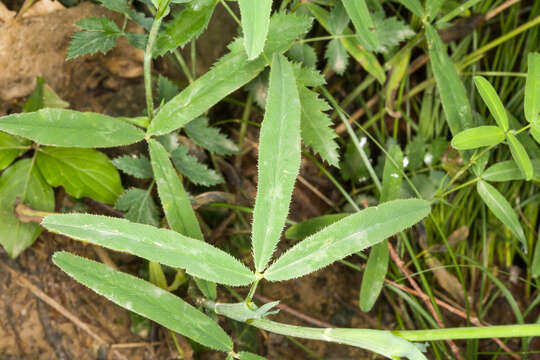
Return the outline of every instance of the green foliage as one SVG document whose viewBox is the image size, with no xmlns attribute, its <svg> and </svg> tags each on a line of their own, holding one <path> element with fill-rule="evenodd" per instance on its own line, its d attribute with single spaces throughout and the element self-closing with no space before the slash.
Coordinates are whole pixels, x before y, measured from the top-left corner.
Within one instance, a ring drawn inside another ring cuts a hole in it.
<svg viewBox="0 0 540 360">
<path fill-rule="evenodd" d="M 268 32 L 270 21 L 270 16 L 272 5 L 272 0 L 260 0 L 256 1 L 248 0 L 237 0 L 240 8 L 242 29 L 244 34 L 244 45 L 248 56 L 248 60 L 252 60 L 258 57 L 262 53 Z"/>
<path fill-rule="evenodd" d="M 271 281 L 281 281 L 303 276 L 326 266 L 349 255 L 374 245 L 395 234 L 408 228 L 427 216 L 430 212 L 430 207 L 427 201 L 415 199 L 389 201 L 376 207 L 371 207 L 351 215 L 329 226 L 317 233 L 307 238 L 290 249 L 271 265 L 264 274 L 265 278 Z"/>
<path fill-rule="evenodd" d="M 265 115 L 261 128 L 260 137 L 258 169 L 258 185 L 253 218 L 252 244 L 255 267 L 258 272 L 262 272 L 268 264 L 278 242 L 288 213 L 289 205 L 295 181 L 299 171 L 301 157 L 300 152 L 300 129 L 301 107 L 297 86 L 292 67 L 288 61 L 282 56 L 275 55 L 272 64 L 270 75 L 270 82 Z"/>
<path fill-rule="evenodd" d="M 106 155 L 94 149 L 41 147 L 38 152 L 36 158 L 36 164 L 47 182 L 51 187 L 63 186 L 67 193 L 77 198 L 86 196 L 105 203 L 114 204 L 123 190 L 118 172 Z"/>
<path fill-rule="evenodd" d="M 30 141 L 19 137 L 0 132 L 0 171 L 4 169 L 10 165 L 16 158 L 25 152 L 30 148 Z"/>
<path fill-rule="evenodd" d="M 184 268 L 188 274 L 219 283 L 234 286 L 248 285 L 254 281 L 254 275 L 250 270 L 229 254 L 202 241 L 185 236 L 171 230 L 159 229 L 148 225 L 135 223 L 122 219 L 86 214 L 57 214 L 47 216 L 41 224 L 50 231 L 65 235 L 114 250 L 121 251 L 136 255 L 149 260 L 173 267 Z"/>
<path fill-rule="evenodd" d="M 414 14 L 420 18 L 424 18 L 425 14 L 424 8 L 422 6 L 421 2 L 418 0 L 395 0 L 398 2 L 403 5 L 408 9 Z"/>
<path fill-rule="evenodd" d="M 170 329 L 210 348 L 227 352 L 231 351 L 233 346 L 232 341 L 228 336 L 214 321 L 204 314 L 178 297 L 158 287 L 136 277 L 113 270 L 105 265 L 64 252 L 58 252 L 53 257 L 53 262 L 74 279 L 115 303 L 131 311 L 148 318 Z"/>
<path fill-rule="evenodd" d="M 497 145 L 505 140 L 505 133 L 500 127 L 494 126 L 480 126 L 467 129 L 454 136 L 452 140 L 452 146 L 459 150 L 475 149 L 481 147 Z"/>
<path fill-rule="evenodd" d="M 403 41 L 408 39 L 415 35 L 415 32 L 411 30 L 411 28 L 395 17 L 384 18 L 384 12 L 376 12 L 373 17 L 374 25 L 378 43 L 377 51 L 380 52 L 386 53 L 390 51 L 390 49 L 394 47 Z"/>
<path fill-rule="evenodd" d="M 364 47 L 369 51 L 373 51 L 379 48 L 380 45 L 378 41 L 375 25 L 370 14 L 365 0 L 341 0 L 357 31 L 357 37 Z"/>
<path fill-rule="evenodd" d="M 135 127 L 121 120 L 101 114 L 86 112 L 79 112 L 70 110 L 46 108 L 35 112 L 14 114 L 0 118 L 0 130 L 29 139 L 40 144 L 63 147 L 91 148 L 96 147 L 104 148 L 131 144 L 144 139 L 144 133 Z"/>
<path fill-rule="evenodd" d="M 216 128 L 209 126 L 207 117 L 202 117 L 192 121 L 185 125 L 185 131 L 189 138 L 195 142 L 195 143 L 212 152 L 221 155 L 231 155 L 237 153 L 239 150 L 235 143 L 231 141 L 228 137 L 220 133 L 220 131 Z"/>
<path fill-rule="evenodd" d="M 507 136 L 508 144 L 510 148 L 512 156 L 523 174 L 524 174 L 525 178 L 527 181 L 531 180 L 533 176 L 533 166 L 531 161 L 523 145 L 517 139 L 512 133 L 508 133 Z"/>
<path fill-rule="evenodd" d="M 401 189 L 403 166 L 403 154 L 399 146 L 400 145 L 391 145 L 388 151 L 388 157 L 385 162 L 383 173 L 382 189 L 381 191 L 380 202 L 383 203 L 387 201 L 394 200 L 398 198 Z"/>
<path fill-rule="evenodd" d="M 294 43 L 291 47 L 287 53 L 289 57 L 298 62 L 302 64 L 306 67 L 314 69 L 316 68 L 317 60 L 317 56 L 315 52 L 314 48 L 304 43 Z"/>
<path fill-rule="evenodd" d="M 152 186 L 147 190 L 133 188 L 127 189 L 118 199 L 115 205 L 115 208 L 122 211 L 126 211 L 125 218 L 133 222 L 151 225 L 157 227 L 160 225 L 160 217 L 159 210 L 151 194 Z"/>
<path fill-rule="evenodd" d="M 527 121 L 534 124 L 540 123 L 538 116 L 540 113 L 540 53 L 528 53 L 528 70 L 526 82 L 524 102 L 524 110 Z"/>
<path fill-rule="evenodd" d="M 518 166 L 515 161 L 511 160 L 506 161 L 497 162 L 484 171 L 481 176 L 483 180 L 494 182 L 505 182 L 519 180 L 525 180 L 524 174 Z M 533 173 L 533 179 L 536 181 L 540 181 L 540 159 L 532 159 Z"/>
<path fill-rule="evenodd" d="M 504 107 L 501 101 L 492 85 L 484 78 L 479 76 L 475 76 L 474 80 L 476 87 L 484 102 L 488 107 L 491 113 L 495 119 L 499 127 L 505 132 L 508 130 L 508 118 Z"/>
<path fill-rule="evenodd" d="M 153 178 L 153 174 L 152 167 L 148 158 L 144 155 L 136 156 L 125 155 L 116 158 L 112 160 L 112 163 L 120 170 L 127 174 L 140 179 L 148 179 Z"/>
<path fill-rule="evenodd" d="M 342 44 L 338 39 L 334 39 L 329 42 L 325 55 L 329 65 L 337 74 L 342 75 L 348 67 L 349 61 L 349 56 Z"/>
<path fill-rule="evenodd" d="M 171 153 L 171 158 L 175 166 L 181 174 L 185 175 L 189 180 L 195 184 L 206 186 L 211 186 L 219 184 L 224 181 L 223 177 L 214 170 L 210 169 L 204 164 L 200 163 L 195 157 L 188 154 L 188 148 L 184 146 L 180 146 Z"/>
<path fill-rule="evenodd" d="M 41 227 L 37 224 L 33 223 L 22 223 L 15 217 L 14 210 L 14 204 L 17 198 L 24 204 L 36 209 L 44 211 L 50 211 L 54 210 L 54 195 L 52 189 L 45 181 L 35 165 L 35 159 L 24 159 L 19 161 L 4 171 L 0 177 L 0 243 L 7 252 L 10 257 L 15 258 L 25 249 L 33 243 L 42 231 Z"/>
<path fill-rule="evenodd" d="M 337 214 L 331 214 L 309 219 L 296 224 L 288 228 L 284 235 L 289 239 L 296 240 L 302 240 L 311 235 L 321 230 L 339 220 L 340 220 L 349 215 L 350 214 L 344 213 Z"/>
<path fill-rule="evenodd" d="M 114 22 L 104 17 L 100 18 L 84 18 L 75 24 L 85 30 L 74 34 L 67 51 L 66 59 L 71 59 L 88 54 L 92 55 L 98 52 L 105 54 L 111 50 L 116 46 L 116 40 L 122 33 L 120 29 Z"/>
</svg>

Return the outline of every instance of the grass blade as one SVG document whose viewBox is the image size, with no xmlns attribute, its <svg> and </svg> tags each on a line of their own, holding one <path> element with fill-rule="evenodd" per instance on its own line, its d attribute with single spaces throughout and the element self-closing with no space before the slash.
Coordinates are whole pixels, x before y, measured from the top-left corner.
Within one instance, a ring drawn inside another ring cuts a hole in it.
<svg viewBox="0 0 540 360">
<path fill-rule="evenodd" d="M 500 128 L 506 132 L 509 126 L 508 123 L 508 117 L 505 109 L 503 104 L 492 85 L 484 78 L 480 76 L 475 76 L 474 80 L 476 87 L 482 98 L 484 102 L 488 107 L 495 120 Z"/>
<path fill-rule="evenodd" d="M 262 53 L 268 32 L 270 20 L 270 16 L 272 4 L 272 0 L 238 0 L 241 14 L 241 22 L 244 35 L 244 45 L 248 56 L 248 60 L 252 60 L 258 57 Z"/>
<path fill-rule="evenodd" d="M 451 143 L 454 148 L 460 150 L 475 149 L 481 147 L 497 145 L 505 140 L 505 133 L 500 127 L 494 126 L 480 126 L 467 129 L 458 133 L 458 134 L 454 136 Z"/>
<path fill-rule="evenodd" d="M 363 210 L 338 221 L 319 232 L 307 238 L 290 249 L 268 268 L 264 275 L 267 280 L 274 281 L 287 280 L 305 275 L 324 267 L 349 255 L 374 245 L 395 234 L 402 231 L 415 224 L 429 214 L 430 206 L 427 201 L 416 199 L 407 199 L 405 200 L 396 200 Z"/>
<path fill-rule="evenodd" d="M 528 122 L 532 123 L 538 120 L 538 116 L 540 112 L 540 53 L 528 53 L 528 70 L 525 90 L 524 105 L 524 109 L 525 117 Z"/>
<path fill-rule="evenodd" d="M 53 232 L 98 245 L 117 251 L 127 252 L 149 260 L 173 267 L 185 269 L 188 274 L 207 280 L 234 286 L 249 285 L 254 279 L 253 273 L 244 265 L 227 253 L 202 241 L 188 237 L 167 229 L 160 229 L 144 224 L 133 223 L 124 219 L 85 214 L 55 214 L 45 217 L 41 224 Z"/>
<path fill-rule="evenodd" d="M 525 177 L 527 181 L 531 180 L 534 174 L 533 165 L 523 145 L 519 141 L 512 133 L 508 133 L 507 137 L 512 156 L 518 166 Z"/>
<path fill-rule="evenodd" d="M 118 305 L 156 322 L 205 346 L 226 352 L 232 351 L 233 347 L 232 339 L 210 318 L 178 297 L 148 282 L 128 274 L 116 271 L 100 263 L 65 252 L 56 252 L 53 257 L 53 262 L 70 276 L 79 282 Z"/>
<path fill-rule="evenodd" d="M 379 45 L 373 21 L 371 17 L 365 0 L 341 0 L 357 31 L 357 37 L 365 48 L 369 51 L 373 51 L 377 49 Z"/>
<path fill-rule="evenodd" d="M 520 241 L 526 252 L 527 249 L 527 242 L 522 228 L 515 211 L 499 191 L 491 185 L 482 180 L 477 182 L 477 191 L 484 202 L 493 213 Z"/>
<path fill-rule="evenodd" d="M 425 16 L 425 12 L 419 0 L 396 0 L 403 5 L 408 9 L 414 14 L 420 18 L 422 18 Z"/>
<path fill-rule="evenodd" d="M 253 218 L 253 226 L 252 243 L 255 266 L 258 272 L 262 272 L 266 267 L 272 255 L 281 235 L 289 209 L 294 184 L 299 171 L 301 157 L 300 142 L 300 126 L 301 108 L 297 85 L 291 64 L 287 60 L 284 56 L 275 55 L 272 63 L 265 117 L 261 125 L 258 167 L 258 185 Z"/>
</svg>

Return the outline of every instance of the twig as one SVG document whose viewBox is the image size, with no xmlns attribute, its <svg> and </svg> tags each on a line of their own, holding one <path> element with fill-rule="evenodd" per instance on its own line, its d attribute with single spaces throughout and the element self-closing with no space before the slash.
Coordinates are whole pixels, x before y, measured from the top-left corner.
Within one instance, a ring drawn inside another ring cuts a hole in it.
<svg viewBox="0 0 540 360">
<path fill-rule="evenodd" d="M 509 7 L 521 1 L 519 0 L 507 0 L 507 1 L 494 9 L 486 14 L 484 18 L 486 21 L 494 17 Z"/>
</svg>

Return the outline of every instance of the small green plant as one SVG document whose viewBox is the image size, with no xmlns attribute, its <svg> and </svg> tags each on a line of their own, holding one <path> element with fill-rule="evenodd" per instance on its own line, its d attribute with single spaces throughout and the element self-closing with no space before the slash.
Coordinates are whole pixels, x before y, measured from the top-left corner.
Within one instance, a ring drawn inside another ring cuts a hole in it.
<svg viewBox="0 0 540 360">
<path fill-rule="evenodd" d="M 442 1 L 399 0 L 423 25 L 432 69 L 455 148 L 467 162 L 451 180 L 447 174 L 428 178 L 440 187 L 421 192 L 404 172 L 407 165 L 414 171 L 441 158 L 447 142 L 434 139 L 428 144 L 420 135 L 410 142 L 404 153 L 395 141 L 389 143 L 379 169 L 372 167 L 365 137 L 358 139 L 342 109 L 325 86 L 324 76 L 315 69 L 316 55 L 305 39 L 314 19 L 331 34 L 325 52 L 329 68 L 342 75 L 353 57 L 375 81 L 384 84 L 387 75 L 374 53 L 385 53 L 401 41 L 418 35 L 397 18 L 386 18 L 381 4 L 359 0 L 303 2 L 282 1 L 280 11 L 272 12 L 272 1 L 239 0 L 243 37 L 231 42 L 228 52 L 205 74 L 194 80 L 177 49 L 191 41 L 205 29 L 218 2 L 230 10 L 224 0 L 155 0 L 147 4 L 155 19 L 149 19 L 120 0 L 100 0 L 104 6 L 142 25 L 149 34 L 130 34 L 107 18 L 82 20 L 77 24 L 84 30 L 75 34 L 68 51 L 68 58 L 112 50 L 118 37 L 125 36 L 136 46 L 145 49 L 144 74 L 147 108 L 146 117 L 126 119 L 50 107 L 0 118 L 0 140 L 9 151 L 0 160 L 3 169 L 25 151 L 35 149 L 32 159 L 21 160 L 4 172 L 0 180 L 1 209 L 12 223 L 8 229 L 23 229 L 33 241 L 39 233 L 39 226 L 19 224 L 10 209 L 15 199 L 10 193 L 21 194 L 22 202 L 42 212 L 53 211 L 52 187 L 62 185 L 72 196 L 91 196 L 126 212 L 125 219 L 86 214 L 47 214 L 40 224 L 49 231 L 117 251 L 133 254 L 149 261 L 149 281 L 114 270 L 102 264 L 63 251 L 52 256 L 55 264 L 76 280 L 115 303 L 207 347 L 223 352 L 228 359 L 261 359 L 259 355 L 237 350 L 231 338 L 208 312 L 278 334 L 350 345 L 370 350 L 388 358 L 426 359 L 424 341 L 539 336 L 540 325 L 519 325 L 389 331 L 347 328 L 314 328 L 290 325 L 269 320 L 278 301 L 259 306 L 253 300 L 259 284 L 265 281 L 277 282 L 302 277 L 371 247 L 360 290 L 359 308 L 369 312 L 379 295 L 389 268 L 388 238 L 396 235 L 407 240 L 407 229 L 432 216 L 432 208 L 444 203 L 455 181 L 470 168 L 475 178 L 457 187 L 476 184 L 478 194 L 496 217 L 518 238 L 525 252 L 530 248 L 516 213 L 506 199 L 488 182 L 538 179 L 538 159 L 531 161 L 519 138 L 527 130 L 540 143 L 540 54 L 530 54 L 525 95 L 525 117 L 530 124 L 516 131 L 510 129 L 508 115 L 492 84 L 480 76 L 474 78 L 477 89 L 498 125 L 475 126 L 464 86 L 435 28 L 431 24 L 441 9 Z M 182 129 L 191 140 L 214 154 L 229 155 L 238 152 L 238 147 L 208 123 L 205 113 L 228 95 L 248 84 L 252 95 L 265 108 L 260 130 L 257 193 L 253 211 L 251 245 L 253 260 L 252 269 L 222 249 L 206 242 L 179 173 L 195 184 L 210 186 L 223 182 L 222 176 L 188 154 L 188 149 L 170 141 Z M 289 228 L 286 236 L 300 241 L 273 261 L 286 220 L 301 161 L 302 141 L 331 166 L 340 165 L 336 133 L 331 128 L 330 108 L 336 111 L 352 140 L 341 163 L 347 170 L 342 172 L 356 182 L 363 175 L 372 179 L 379 203 L 361 210 L 348 193 L 342 190 L 354 211 L 309 220 Z M 122 156 L 111 162 L 124 173 L 152 182 L 147 189 L 130 188 L 124 193 L 119 181 L 109 198 L 102 197 L 96 184 L 87 187 L 70 182 L 82 175 L 81 171 L 62 176 L 60 164 L 72 158 L 102 157 L 99 169 L 119 176 L 106 157 L 94 149 L 134 144 L 145 140 L 149 156 Z M 152 59 L 172 51 L 190 82 L 181 92 L 166 78 L 158 78 L 160 105 L 154 110 Z M 396 115 L 395 100 L 412 52 L 408 48 L 394 55 L 385 101 L 385 111 Z M 167 283 L 161 264 L 192 276 L 198 288 L 193 306 L 171 292 L 176 285 Z M 216 285 L 250 287 L 246 297 L 238 303 L 218 303 Z M 505 141 L 514 159 L 486 167 L 490 149 Z M 6 242 L 12 235 L 0 233 L 0 242 L 15 257 L 29 241 Z M 168 228 L 161 228 L 160 211 L 151 194 L 156 187 Z M 533 262 L 533 273 L 540 276 L 540 250 L 537 244 Z M 163 23 L 174 3 L 185 4 Z M 401 196 L 405 179 L 408 184 L 409 196 Z M 257 96 L 262 87 L 266 96 Z"/>
</svg>

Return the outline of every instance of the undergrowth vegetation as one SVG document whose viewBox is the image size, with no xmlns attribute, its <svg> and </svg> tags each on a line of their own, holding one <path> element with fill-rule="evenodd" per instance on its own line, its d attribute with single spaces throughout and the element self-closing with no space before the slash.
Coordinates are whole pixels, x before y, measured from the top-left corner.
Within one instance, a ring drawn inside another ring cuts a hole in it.
<svg viewBox="0 0 540 360">
<path fill-rule="evenodd" d="M 276 334 L 356 346 L 392 359 L 482 359 L 482 341 L 495 341 L 498 349 L 489 358 L 528 358 L 534 354 L 533 337 L 540 336 L 539 292 L 540 258 L 539 215 L 540 139 L 540 1 L 343 0 L 154 0 L 150 1 L 100 0 L 101 5 L 124 16 L 123 25 L 105 17 L 81 19 L 67 50 L 67 59 L 111 51 L 120 37 L 126 37 L 133 46 L 144 50 L 146 113 L 133 119 L 65 109 L 66 105 L 41 78 L 21 113 L 0 117 L 0 243 L 11 257 L 16 257 L 36 240 L 42 229 L 145 259 L 144 280 L 65 251 L 53 254 L 53 262 L 74 279 L 117 304 L 210 349 L 221 351 L 226 359 L 259 359 L 219 325 L 223 317 Z M 263 282 L 284 282 L 308 275 L 335 263 L 361 273 L 356 287 L 360 311 L 371 312 L 377 301 L 389 301 L 393 312 L 392 330 L 295 326 L 271 320 L 280 301 L 256 305 L 255 296 Z M 195 51 L 187 62 L 184 46 L 194 47 L 218 7 L 224 7 L 238 25 L 239 35 L 207 73 L 197 77 Z M 338 202 L 314 191 L 329 206 L 326 215 L 296 223 L 289 219 L 293 191 L 304 159 L 341 194 Z M 258 129 L 257 193 L 251 207 L 234 203 L 223 169 L 225 163 L 242 159 L 248 126 Z M 214 244 L 204 241 L 209 226 L 197 197 L 211 193 L 206 207 L 232 210 L 243 234 Z M 124 218 L 69 211 L 54 213 L 54 189 L 59 186 L 75 199 L 87 197 L 114 207 Z M 161 57 L 174 62 L 186 78 L 183 84 L 152 72 L 153 61 Z M 486 318 L 502 297 L 514 316 L 511 323 L 492 325 Z M 141 143 L 146 151 L 109 158 L 101 149 L 118 147 Z M 240 108 L 241 118 L 228 121 L 211 111 L 224 102 Z M 177 138 L 185 137 L 210 159 L 206 163 Z M 239 302 L 226 302 L 219 288 L 228 290 Z M 141 26 L 141 32 L 126 32 L 129 21 Z M 276 251 L 282 236 L 288 240 L 286 252 Z M 120 174 L 139 184 L 125 189 Z M 190 283 L 185 298 L 178 296 L 178 289 Z M 521 338 L 511 346 L 500 338 Z M 234 127 L 236 140 L 226 133 Z"/>
</svg>

